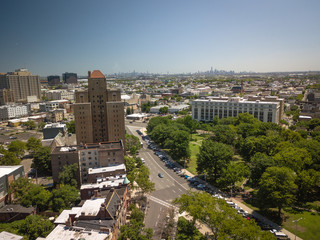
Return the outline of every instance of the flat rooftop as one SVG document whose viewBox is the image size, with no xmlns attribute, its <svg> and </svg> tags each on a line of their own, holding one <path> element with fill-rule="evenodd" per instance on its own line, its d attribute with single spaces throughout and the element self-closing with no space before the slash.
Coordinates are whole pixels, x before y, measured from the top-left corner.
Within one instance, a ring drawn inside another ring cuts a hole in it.
<svg viewBox="0 0 320 240">
<path fill-rule="evenodd" d="M 89 174 L 95 174 L 107 172 L 112 172 L 118 170 L 126 170 L 126 169 L 124 164 L 120 164 L 120 165 L 111 166 L 107 167 L 95 168 L 89 168 L 88 173 Z"/>
<path fill-rule="evenodd" d="M 55 227 L 53 231 L 46 237 L 46 240 L 57 240 L 72 239 L 99 240 L 104 240 L 108 239 L 110 233 L 106 233 L 97 231 L 88 230 L 84 228 L 80 227 L 68 227 L 64 225 L 60 224 L 59 225 Z"/>
<path fill-rule="evenodd" d="M 23 165 L 17 165 L 15 166 L 0 166 L 0 177 L 2 177 L 9 174 L 18 169 L 21 167 L 23 167 Z"/>
<path fill-rule="evenodd" d="M 125 173 L 124 175 L 121 176 L 109 177 L 107 181 L 107 178 L 101 178 L 97 179 L 97 183 L 86 184 L 82 184 L 80 188 L 81 190 L 86 189 L 103 189 L 107 187 L 117 187 L 122 185 L 123 184 L 126 177 Z"/>
</svg>

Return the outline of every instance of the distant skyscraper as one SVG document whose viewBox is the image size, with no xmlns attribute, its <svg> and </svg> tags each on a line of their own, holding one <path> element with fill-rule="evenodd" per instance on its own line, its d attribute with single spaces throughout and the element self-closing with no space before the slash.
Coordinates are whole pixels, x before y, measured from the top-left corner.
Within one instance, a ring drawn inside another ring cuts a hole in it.
<svg viewBox="0 0 320 240">
<path fill-rule="evenodd" d="M 59 85 L 61 83 L 60 80 L 60 76 L 56 75 L 50 75 L 52 76 L 48 76 L 47 79 L 48 81 L 48 85 L 52 85 L 51 86 L 55 85 Z"/>
<path fill-rule="evenodd" d="M 121 95 L 120 90 L 113 90 L 107 89 L 105 76 L 98 70 L 94 70 L 91 75 L 89 71 L 88 87 L 88 91 L 80 91 L 76 92 L 76 102 L 74 106 L 74 110 L 76 127 L 77 144 L 94 143 L 113 141 L 125 140 L 124 108 L 124 104 L 121 100 Z"/>
<path fill-rule="evenodd" d="M 63 73 L 63 83 L 68 84 L 76 84 L 77 82 L 77 74 L 75 73 L 71 73 L 65 72 L 67 73 Z"/>
<path fill-rule="evenodd" d="M 26 102 L 28 96 L 36 96 L 39 100 L 41 96 L 40 87 L 40 76 L 38 75 L 31 75 L 31 73 L 26 69 L 19 69 L 14 72 L 11 72 L 7 74 L 1 74 L 0 77 L 0 89 L 8 89 L 12 90 L 15 103 L 16 102 Z"/>
</svg>

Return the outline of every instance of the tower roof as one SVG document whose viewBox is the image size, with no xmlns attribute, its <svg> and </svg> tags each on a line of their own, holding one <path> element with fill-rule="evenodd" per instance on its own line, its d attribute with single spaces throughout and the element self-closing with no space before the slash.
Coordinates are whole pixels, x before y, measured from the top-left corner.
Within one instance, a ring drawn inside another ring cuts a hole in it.
<svg viewBox="0 0 320 240">
<path fill-rule="evenodd" d="M 91 74 L 90 78 L 105 78 L 104 74 L 99 70 L 94 70 Z"/>
<path fill-rule="evenodd" d="M 123 182 L 123 184 L 129 184 L 130 182 L 126 176 Z"/>
</svg>

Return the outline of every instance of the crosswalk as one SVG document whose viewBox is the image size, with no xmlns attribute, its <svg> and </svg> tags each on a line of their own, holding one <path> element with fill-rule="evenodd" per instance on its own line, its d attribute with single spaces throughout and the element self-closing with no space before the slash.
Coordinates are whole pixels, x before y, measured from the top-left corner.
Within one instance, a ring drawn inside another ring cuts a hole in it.
<svg viewBox="0 0 320 240">
<path fill-rule="evenodd" d="M 147 197 L 148 199 L 164 206 L 168 208 L 172 208 L 176 210 L 178 210 L 178 207 L 177 207 L 173 205 L 158 198 L 154 197 L 150 195 L 147 195 Z"/>
</svg>

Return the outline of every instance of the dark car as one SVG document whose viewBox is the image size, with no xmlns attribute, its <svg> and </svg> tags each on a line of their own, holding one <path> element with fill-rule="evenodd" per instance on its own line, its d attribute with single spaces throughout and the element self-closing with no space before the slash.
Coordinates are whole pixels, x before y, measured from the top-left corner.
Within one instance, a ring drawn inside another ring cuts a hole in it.
<svg viewBox="0 0 320 240">
<path fill-rule="evenodd" d="M 158 175 L 161 179 L 162 178 L 164 177 L 162 173 L 158 173 Z"/>
</svg>

